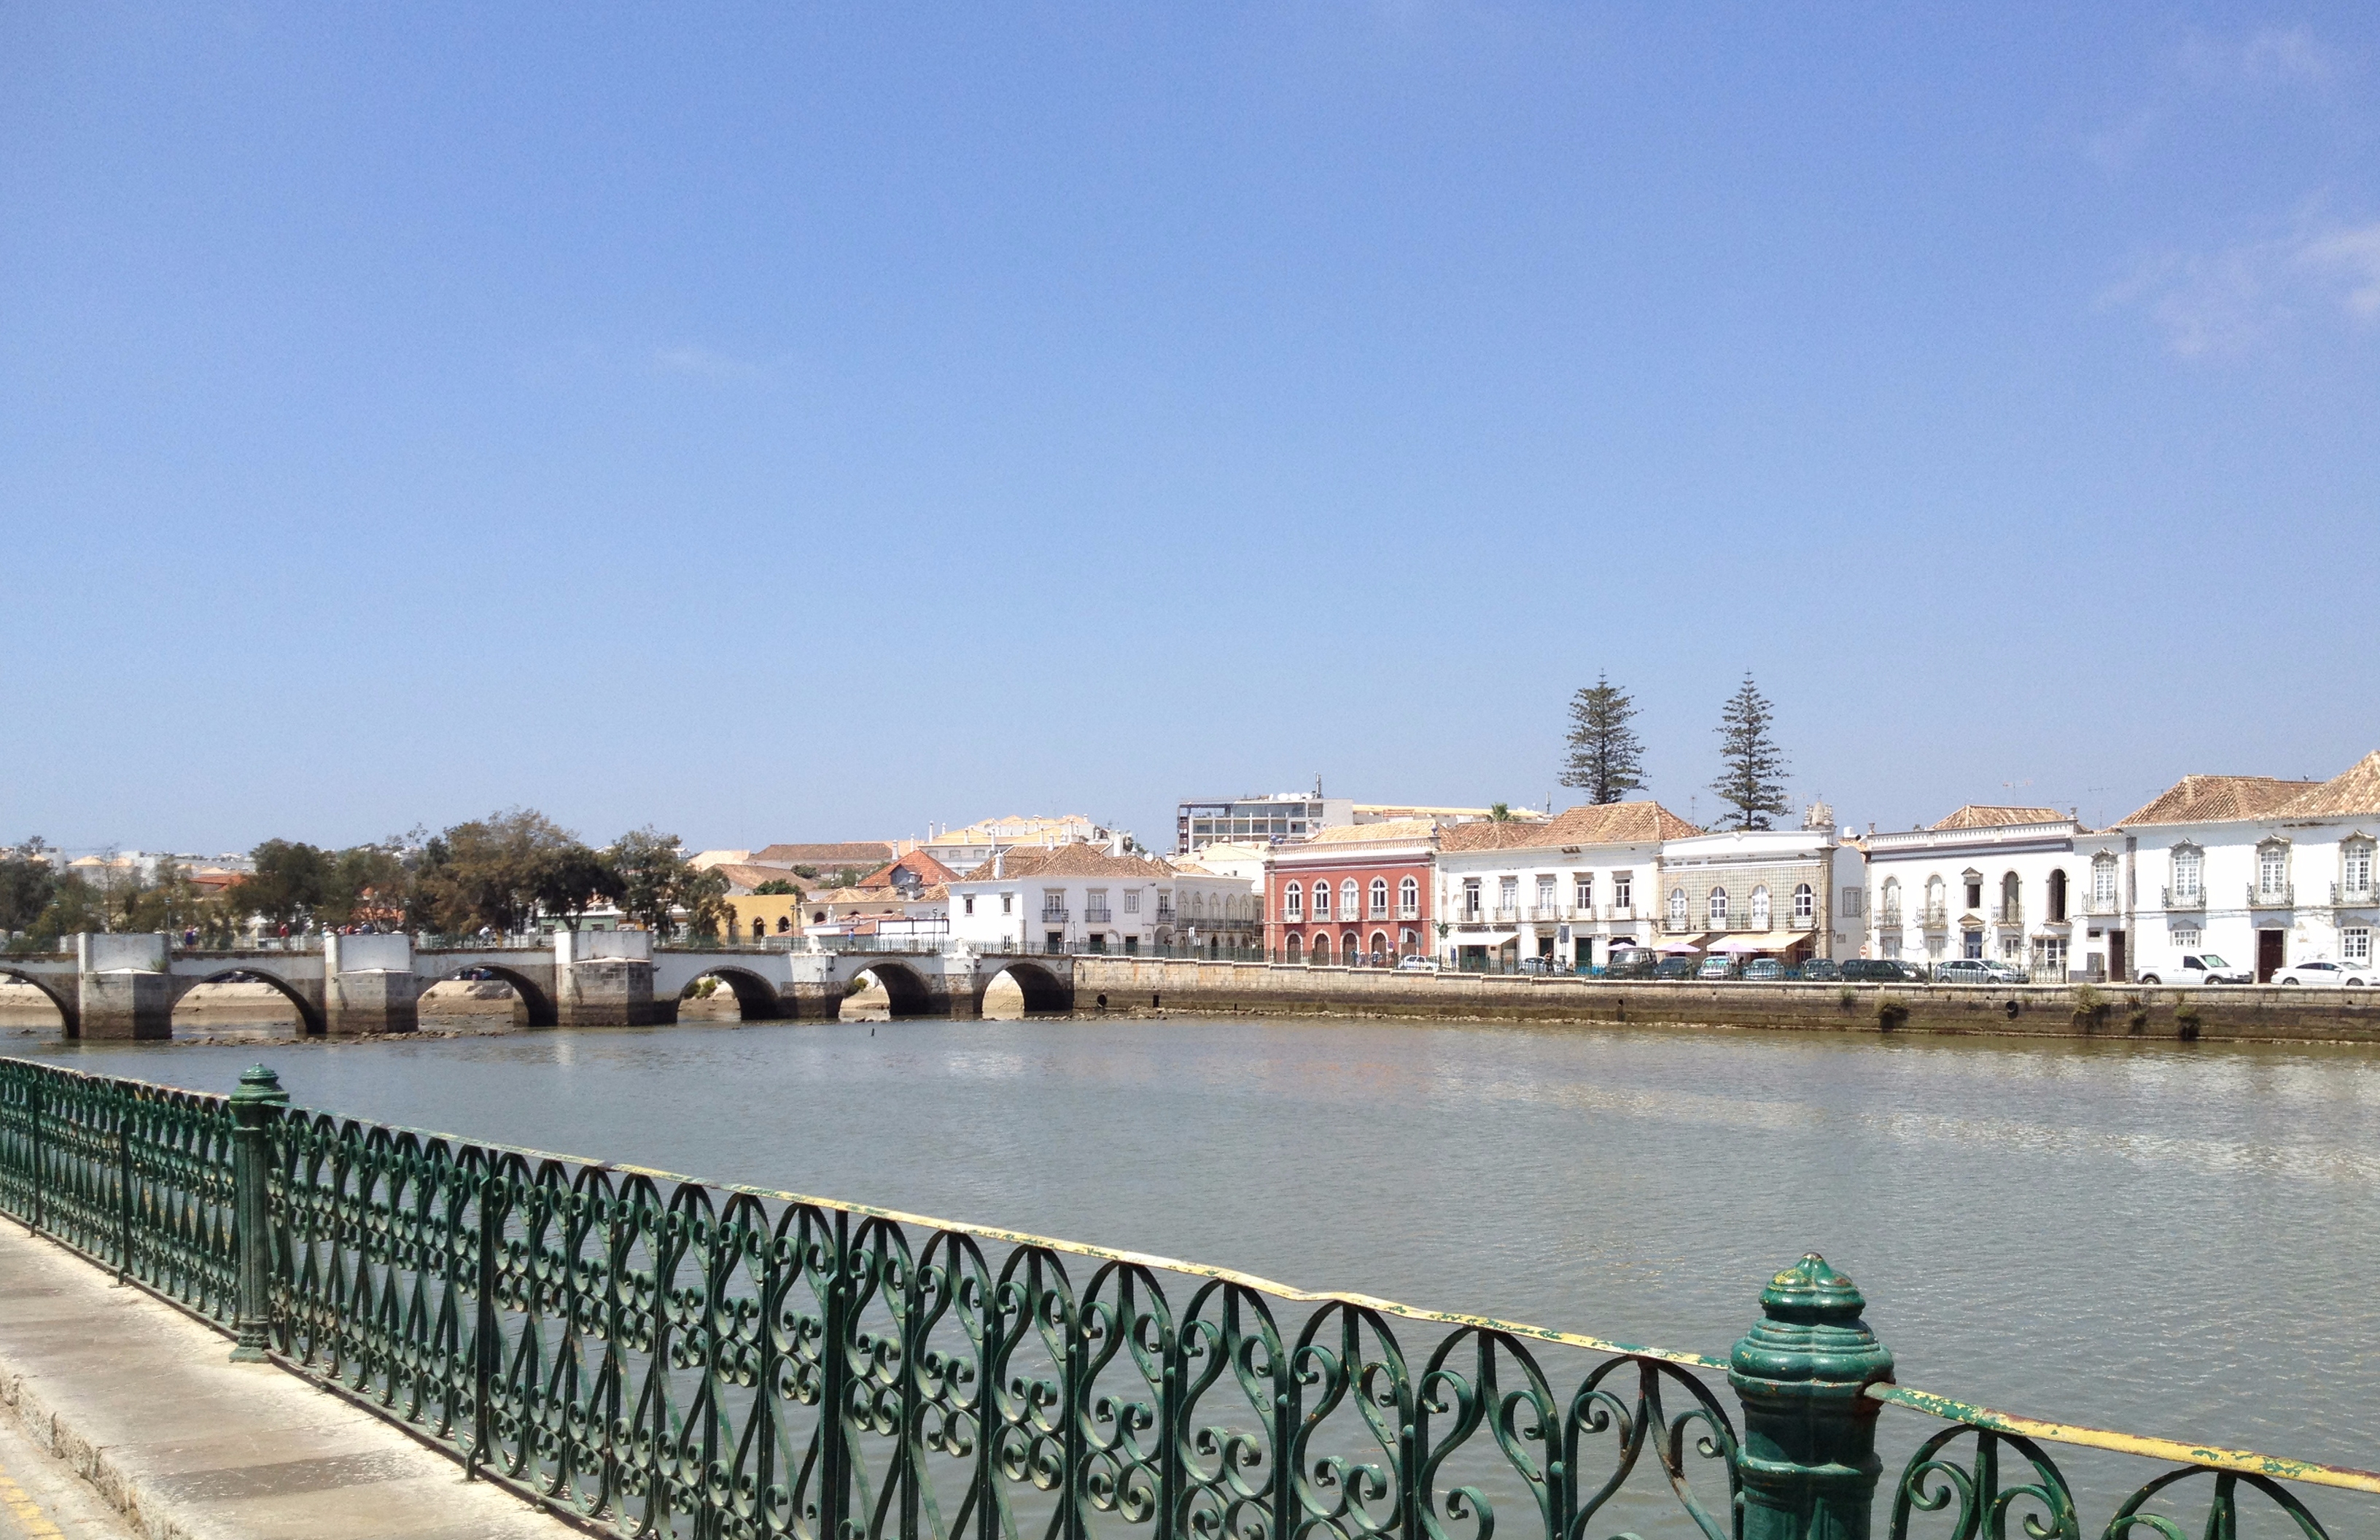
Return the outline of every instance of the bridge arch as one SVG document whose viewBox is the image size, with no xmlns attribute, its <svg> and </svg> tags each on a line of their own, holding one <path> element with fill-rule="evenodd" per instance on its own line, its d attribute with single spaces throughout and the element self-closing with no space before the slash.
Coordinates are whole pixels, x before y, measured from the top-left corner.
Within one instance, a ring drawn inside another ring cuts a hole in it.
<svg viewBox="0 0 2380 1540">
<path fill-rule="evenodd" d="M 974 1013 L 980 1017 L 985 998 L 992 983 L 1004 976 L 1016 985 L 1024 997 L 1024 1008 L 1027 1013 L 1070 1012 L 1074 1006 L 1074 989 L 1070 981 L 1062 980 L 1040 964 L 1018 959 L 979 978 L 974 992 Z"/>
<path fill-rule="evenodd" d="M 690 980 L 678 996 L 681 1000 L 704 977 L 716 978 L 729 988 L 736 1000 L 740 1020 L 749 1022 L 779 1019 L 786 1013 L 776 986 L 751 970 L 731 965 L 711 967 Z"/>
<path fill-rule="evenodd" d="M 63 1035 L 69 1038 L 79 1038 L 79 1000 L 71 1001 L 42 977 L 0 965 L 0 977 L 31 986 L 44 996 L 59 1012 Z"/>
<path fill-rule="evenodd" d="M 176 992 L 173 1002 L 177 1005 L 196 988 L 208 984 L 256 982 L 265 984 L 293 1005 L 298 1013 L 300 1036 L 322 1036 L 328 1030 L 324 1013 L 320 1004 L 308 999 L 286 981 L 270 971 L 236 967 L 224 969 L 205 976 L 175 980 L 180 987 Z"/>
<path fill-rule="evenodd" d="M 558 1011 L 551 995 L 529 977 L 507 967 L 480 960 L 458 964 L 434 976 L 420 976 L 419 982 L 423 992 L 437 984 L 459 980 L 467 974 L 482 974 L 508 984 L 522 1000 L 528 1026 L 553 1026 L 558 1025 Z"/>
<path fill-rule="evenodd" d="M 886 960 L 870 962 L 862 974 L 872 978 L 886 991 L 890 1016 L 897 1018 L 937 1013 L 941 1006 L 933 991 L 919 974 L 905 964 Z M 840 1016 L 842 1002 L 837 1000 L 836 1010 Z"/>
</svg>

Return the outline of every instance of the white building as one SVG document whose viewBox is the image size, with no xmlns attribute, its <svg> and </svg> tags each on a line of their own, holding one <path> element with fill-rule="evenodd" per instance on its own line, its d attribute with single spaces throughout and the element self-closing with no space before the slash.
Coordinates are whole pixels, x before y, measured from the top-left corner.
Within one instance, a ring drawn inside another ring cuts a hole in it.
<svg viewBox="0 0 2380 1540">
<path fill-rule="evenodd" d="M 1652 800 L 1575 806 L 1545 822 L 1464 822 L 1439 829 L 1435 877 L 1439 935 L 1433 950 L 1449 965 L 1472 968 L 1510 966 L 1524 956 L 1548 959 L 1563 971 L 1607 962 L 1613 946 L 1650 941 L 1658 909 L 1664 842 L 1698 835 L 1701 831 Z"/>
<path fill-rule="evenodd" d="M 2128 899 L 2128 927 L 2138 940 L 2129 977 L 2168 971 L 2184 952 L 2213 952 L 2265 981 L 2285 965 L 2319 958 L 2369 964 L 2380 907 L 2375 907 L 2375 839 L 2380 839 L 2380 751 L 2338 777 L 2322 783 L 2234 776 L 2189 776 L 2116 826 L 2124 837 L 2119 879 Z"/>
<path fill-rule="evenodd" d="M 1098 845 L 1075 843 L 1049 848 L 1000 848 L 977 870 L 948 885 L 951 940 L 981 950 L 1079 951 L 1137 954 L 1185 943 L 1188 928 L 1198 925 L 1200 944 L 1220 948 L 1229 933 L 1252 928 L 1260 917 L 1258 890 L 1245 879 L 1176 867 L 1156 857 L 1115 855 Z"/>
<path fill-rule="evenodd" d="M 1992 958 L 2026 969 L 2036 981 L 2123 976 L 2127 935 L 2120 907 L 2117 855 L 2121 835 L 2083 830 L 2075 818 L 2050 807 L 1968 805 L 1924 830 L 1870 834 L 1865 840 L 1867 926 L 1848 916 L 1853 935 L 1865 928 L 1875 955 L 1937 963 L 1952 958 Z"/>
<path fill-rule="evenodd" d="M 1814 958 L 1852 956 L 1862 937 L 1858 916 L 1845 914 L 1844 891 L 1859 894 L 1864 889 L 1864 861 L 1857 846 L 1839 839 L 1830 808 L 1815 804 L 1803 830 L 1730 831 L 1665 840 L 1660 850 L 1659 932 L 1664 944 L 1684 941 L 1706 951 L 1726 942 L 1728 950 L 1775 956 L 1791 965 Z"/>
<path fill-rule="evenodd" d="M 919 846 L 953 871 L 967 875 L 990 859 L 995 851 L 1019 846 L 1048 850 L 1073 843 L 1095 844 L 1119 855 L 1136 847 L 1129 831 L 1106 828 L 1081 815 L 1018 816 L 983 820 L 960 829 L 936 831 Z"/>
</svg>

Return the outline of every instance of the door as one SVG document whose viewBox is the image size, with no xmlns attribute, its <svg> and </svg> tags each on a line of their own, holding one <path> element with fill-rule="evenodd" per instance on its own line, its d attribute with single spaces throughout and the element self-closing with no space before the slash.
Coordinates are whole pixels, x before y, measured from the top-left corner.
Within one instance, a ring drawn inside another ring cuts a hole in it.
<svg viewBox="0 0 2380 1540">
<path fill-rule="evenodd" d="M 2258 931 L 2256 977 L 2258 983 L 2270 983 L 2277 972 L 2284 966 L 2284 949 L 2285 932 L 2277 929 L 2265 929 Z"/>
<path fill-rule="evenodd" d="M 2119 983 L 2129 982 L 2127 936 L 2123 930 L 2111 930 L 2107 933 L 2109 963 L 2109 976 L 2112 981 Z"/>
</svg>

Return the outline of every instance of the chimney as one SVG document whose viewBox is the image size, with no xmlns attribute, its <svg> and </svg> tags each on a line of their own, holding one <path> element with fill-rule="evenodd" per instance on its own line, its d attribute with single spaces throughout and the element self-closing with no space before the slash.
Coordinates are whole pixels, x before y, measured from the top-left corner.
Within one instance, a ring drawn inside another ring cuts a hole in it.
<svg viewBox="0 0 2380 1540">
<path fill-rule="evenodd" d="M 992 855 L 992 877 L 998 879 L 1003 876 L 1003 861 L 1004 852 L 995 843 Z"/>
</svg>

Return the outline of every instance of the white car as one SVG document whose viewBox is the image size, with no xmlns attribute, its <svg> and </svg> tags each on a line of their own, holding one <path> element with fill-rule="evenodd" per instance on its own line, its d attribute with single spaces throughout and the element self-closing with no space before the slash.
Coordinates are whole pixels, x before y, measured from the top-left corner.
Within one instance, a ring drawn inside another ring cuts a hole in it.
<svg viewBox="0 0 2380 1540">
<path fill-rule="evenodd" d="M 1436 958 L 1416 954 L 1402 958 L 1397 964 L 1397 971 L 1422 972 L 1436 973 L 1440 971 L 1441 965 Z"/>
<path fill-rule="evenodd" d="M 2246 984 L 2254 982 L 2249 970 L 2233 968 L 2220 956 L 2211 953 L 2183 954 L 2178 967 L 2143 969 L 2137 982 L 2152 986 L 2166 983 L 2180 985 Z"/>
<path fill-rule="evenodd" d="M 2367 966 L 2357 966 L 2326 960 L 2314 960 L 2301 963 L 2277 971 L 2272 982 L 2280 985 L 2320 987 L 2380 987 L 2380 974 Z"/>
</svg>

